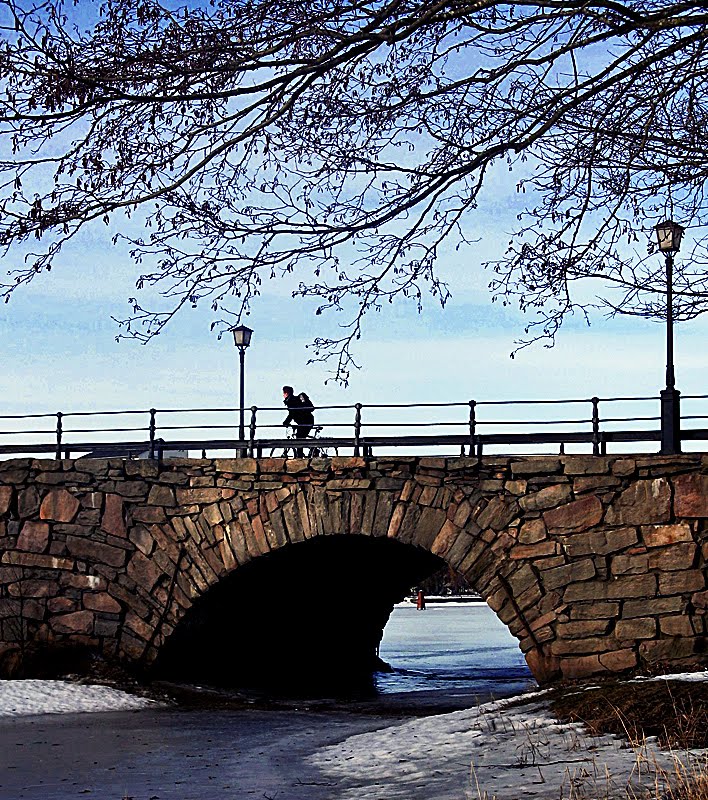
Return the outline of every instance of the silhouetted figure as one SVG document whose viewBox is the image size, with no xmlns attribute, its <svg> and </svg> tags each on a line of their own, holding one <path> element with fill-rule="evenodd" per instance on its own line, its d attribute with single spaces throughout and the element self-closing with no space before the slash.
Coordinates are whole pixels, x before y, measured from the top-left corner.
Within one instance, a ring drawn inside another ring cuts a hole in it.
<svg viewBox="0 0 708 800">
<path fill-rule="evenodd" d="M 288 409 L 288 414 L 283 424 L 287 426 L 294 422 L 295 428 L 295 435 L 297 439 L 303 439 L 308 436 L 314 425 L 314 408 L 307 394 L 303 392 L 298 395 L 294 394 L 293 387 L 287 385 L 282 387 L 284 403 Z M 296 449 L 295 452 L 296 457 L 302 457 L 304 452 L 300 449 Z"/>
</svg>

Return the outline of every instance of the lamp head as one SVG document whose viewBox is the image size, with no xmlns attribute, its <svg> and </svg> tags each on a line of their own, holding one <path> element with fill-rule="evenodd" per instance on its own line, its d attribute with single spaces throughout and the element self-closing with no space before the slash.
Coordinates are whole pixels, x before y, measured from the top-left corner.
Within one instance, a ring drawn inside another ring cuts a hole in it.
<svg viewBox="0 0 708 800">
<path fill-rule="evenodd" d="M 665 254 L 673 254 L 679 251 L 684 230 L 682 226 L 669 219 L 656 225 L 655 228 L 659 251 Z"/>
<path fill-rule="evenodd" d="M 234 345 L 240 350 L 246 350 L 250 344 L 253 331 L 248 326 L 241 325 L 232 329 L 231 328 L 234 338 Z"/>
</svg>

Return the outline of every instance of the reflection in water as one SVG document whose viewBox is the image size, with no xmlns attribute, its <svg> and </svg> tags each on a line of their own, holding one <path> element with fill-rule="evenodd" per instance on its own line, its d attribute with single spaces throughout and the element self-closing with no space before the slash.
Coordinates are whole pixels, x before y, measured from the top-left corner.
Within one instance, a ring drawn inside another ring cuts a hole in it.
<svg viewBox="0 0 708 800">
<path fill-rule="evenodd" d="M 533 681 L 516 639 L 484 603 L 428 605 L 426 611 L 418 611 L 411 605 L 400 605 L 395 608 L 385 629 L 379 655 L 394 668 L 391 673 L 377 673 L 376 686 L 380 693 L 465 690 L 481 695 L 509 695 L 525 690 Z"/>
</svg>

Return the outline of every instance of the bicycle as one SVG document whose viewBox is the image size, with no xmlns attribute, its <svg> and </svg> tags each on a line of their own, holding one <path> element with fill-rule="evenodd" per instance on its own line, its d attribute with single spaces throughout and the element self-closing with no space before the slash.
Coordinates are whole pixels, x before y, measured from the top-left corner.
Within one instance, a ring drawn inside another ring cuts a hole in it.
<svg viewBox="0 0 708 800">
<path fill-rule="evenodd" d="M 332 445 L 324 446 L 315 446 L 309 448 L 309 458 L 326 458 L 338 455 L 338 448 Z M 293 445 L 287 447 L 282 451 L 277 447 L 272 448 L 270 455 L 272 457 L 288 458 L 295 457 L 304 457 L 304 455 L 297 455 L 298 450 L 304 453 L 303 448 L 297 448 Z M 317 441 L 323 429 L 323 425 L 313 427 L 312 431 L 305 439 L 310 440 Z M 288 426 L 289 430 L 286 439 L 296 439 L 296 426 Z"/>
</svg>

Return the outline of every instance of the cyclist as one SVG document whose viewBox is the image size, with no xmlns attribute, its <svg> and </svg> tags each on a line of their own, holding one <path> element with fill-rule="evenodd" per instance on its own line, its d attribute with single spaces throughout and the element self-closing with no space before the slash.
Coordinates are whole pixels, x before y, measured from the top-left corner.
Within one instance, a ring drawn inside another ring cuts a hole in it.
<svg viewBox="0 0 708 800">
<path fill-rule="evenodd" d="M 292 421 L 295 425 L 295 435 L 297 439 L 303 439 L 308 436 L 314 425 L 314 409 L 308 396 L 303 392 L 296 396 L 292 387 L 287 385 L 282 387 L 284 403 L 288 410 L 288 414 L 283 424 L 288 427 Z M 299 449 L 295 451 L 296 457 L 303 457 L 303 451 Z"/>
</svg>

